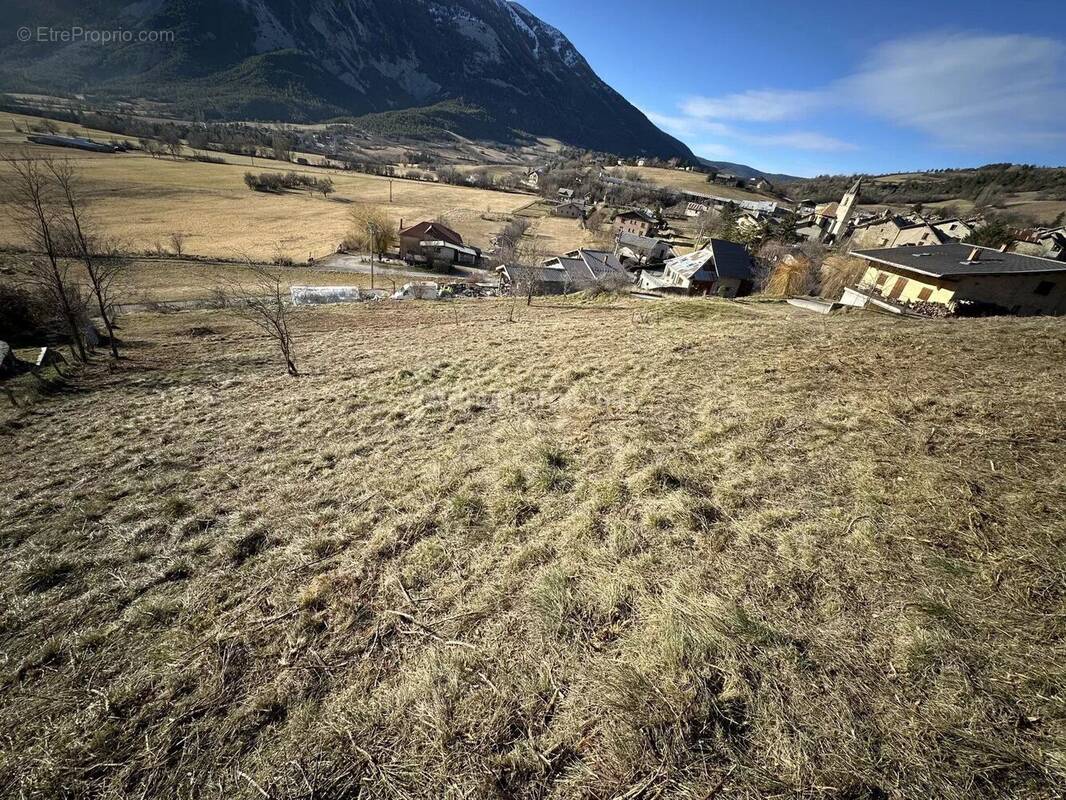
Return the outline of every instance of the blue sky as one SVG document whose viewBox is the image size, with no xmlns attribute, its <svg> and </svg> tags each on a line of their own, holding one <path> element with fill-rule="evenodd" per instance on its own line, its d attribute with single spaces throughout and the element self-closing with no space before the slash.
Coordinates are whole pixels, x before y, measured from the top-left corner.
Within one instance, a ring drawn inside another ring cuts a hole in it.
<svg viewBox="0 0 1066 800">
<path fill-rule="evenodd" d="M 884 172 L 976 165 L 1004 161 L 1066 166 L 1066 18 L 1061 0 L 1027 0 L 864 3 L 732 2 L 708 0 L 524 0 L 525 7 L 566 34 L 600 76 L 661 126 L 707 158 L 744 163 L 769 172 L 811 175 L 823 173 Z"/>
</svg>

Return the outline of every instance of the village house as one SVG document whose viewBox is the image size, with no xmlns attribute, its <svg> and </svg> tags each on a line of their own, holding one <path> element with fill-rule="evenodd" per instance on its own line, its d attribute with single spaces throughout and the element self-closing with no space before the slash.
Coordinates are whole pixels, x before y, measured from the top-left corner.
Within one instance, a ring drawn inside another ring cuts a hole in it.
<svg viewBox="0 0 1066 800">
<path fill-rule="evenodd" d="M 676 256 L 669 242 L 658 238 L 640 236 L 622 232 L 618 237 L 615 253 L 622 259 L 627 259 L 642 265 L 650 263 L 658 263 Z"/>
<path fill-rule="evenodd" d="M 868 262 L 868 267 L 856 286 L 845 289 L 841 303 L 862 307 L 872 304 L 886 310 L 902 313 L 910 308 L 927 311 L 934 306 L 941 306 L 948 313 L 1066 314 L 1066 263 L 1047 259 L 954 242 L 929 246 L 905 246 L 851 252 Z"/>
<path fill-rule="evenodd" d="M 476 264 L 480 258 L 480 250 L 464 247 L 462 237 L 458 233 L 442 223 L 425 221 L 399 231 L 399 257 L 407 261 L 416 262 L 432 262 L 445 264 L 460 263 L 469 263 Z M 476 254 L 471 262 L 471 252 Z"/>
<path fill-rule="evenodd" d="M 481 249 L 474 247 L 456 244 L 442 240 L 421 242 L 421 248 L 423 257 L 428 264 L 435 267 L 440 266 L 478 266 L 481 261 Z"/>
<path fill-rule="evenodd" d="M 666 261 L 661 271 L 645 270 L 641 272 L 638 287 L 643 290 L 658 293 L 676 293 L 692 295 L 713 295 L 723 297 L 735 297 L 749 294 L 753 288 L 754 274 L 752 260 L 743 245 L 713 238 L 704 248 Z"/>
<path fill-rule="evenodd" d="M 1052 229 L 1040 229 L 1030 232 L 1025 238 L 1013 241 L 1007 249 L 1011 252 L 1048 258 L 1057 260 L 1066 261 L 1066 226 Z"/>
<path fill-rule="evenodd" d="M 794 229 L 796 236 L 803 240 L 819 242 L 824 234 L 824 228 L 815 221 L 813 214 L 796 219 L 796 226 Z"/>
<path fill-rule="evenodd" d="M 975 228 L 972 224 L 957 218 L 936 221 L 931 223 L 936 230 L 950 238 L 951 240 L 960 241 L 964 240 L 974 233 Z"/>
<path fill-rule="evenodd" d="M 685 207 L 685 217 L 697 217 L 707 212 L 710 207 L 708 204 L 701 202 L 688 202 Z"/>
<path fill-rule="evenodd" d="M 912 222 L 891 214 L 856 225 L 850 240 L 850 248 L 855 249 L 884 248 L 902 246 L 918 246 L 950 243 L 954 239 L 939 227 L 927 222 Z"/>
<path fill-rule="evenodd" d="M 647 236 L 658 227 L 658 221 L 654 215 L 642 209 L 634 209 L 620 212 L 614 216 L 613 221 L 615 234 L 628 233 L 640 236 Z"/>
<path fill-rule="evenodd" d="M 528 187 L 535 190 L 539 188 L 540 178 L 544 171 L 542 168 L 528 168 L 525 174 L 522 183 Z"/>
<path fill-rule="evenodd" d="M 560 256 L 548 259 L 533 267 L 514 264 L 509 264 L 496 268 L 500 276 L 501 290 L 505 293 L 522 293 L 528 291 L 532 282 L 532 293 L 539 295 L 565 294 L 584 290 L 603 283 L 617 282 L 624 285 L 632 282 L 632 278 L 625 270 L 616 255 L 610 252 L 588 249 L 579 249 Z"/>
<path fill-rule="evenodd" d="M 834 201 L 832 202 L 817 204 L 813 213 L 813 221 L 817 224 L 824 230 L 828 229 L 836 219 L 839 206 L 838 202 Z"/>
<path fill-rule="evenodd" d="M 719 173 L 714 175 L 713 182 L 722 185 L 732 186 L 742 188 L 746 185 L 746 180 L 730 173 Z"/>
<path fill-rule="evenodd" d="M 762 225 L 761 215 L 748 211 L 742 211 L 736 218 L 735 224 L 738 229 L 745 232 L 749 232 L 759 229 Z"/>
<path fill-rule="evenodd" d="M 573 219 L 583 219 L 587 214 L 589 209 L 584 203 L 574 200 L 568 200 L 557 205 L 552 208 L 551 213 L 553 216 Z"/>
</svg>

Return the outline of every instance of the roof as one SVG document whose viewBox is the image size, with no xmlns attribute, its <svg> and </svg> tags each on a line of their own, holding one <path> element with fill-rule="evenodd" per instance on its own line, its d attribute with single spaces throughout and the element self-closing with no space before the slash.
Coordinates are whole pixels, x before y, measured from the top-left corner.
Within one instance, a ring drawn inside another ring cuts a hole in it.
<svg viewBox="0 0 1066 800">
<path fill-rule="evenodd" d="M 640 250 L 651 251 L 661 245 L 669 247 L 668 243 L 661 239 L 623 232 L 619 235 L 618 240 L 620 245 Z"/>
<path fill-rule="evenodd" d="M 634 210 L 628 210 L 619 212 L 615 215 L 615 219 L 621 218 L 634 217 L 653 224 L 657 221 L 654 216 L 640 209 L 636 209 Z"/>
<path fill-rule="evenodd" d="M 639 288 L 646 289 L 655 289 L 670 288 L 671 284 L 664 280 L 664 270 L 642 270 L 639 279 Z"/>
<path fill-rule="evenodd" d="M 613 273 L 626 274 L 624 268 L 615 254 L 605 251 L 583 249 L 567 253 L 567 257 L 578 257 L 596 280 Z"/>
<path fill-rule="evenodd" d="M 746 249 L 743 245 L 721 239 L 712 239 L 708 246 L 713 250 L 716 270 L 719 276 L 748 280 L 752 279 L 752 266 L 751 259 Z"/>
<path fill-rule="evenodd" d="M 424 240 L 444 240 L 454 244 L 462 244 L 462 236 L 444 224 L 437 222 L 424 221 L 399 232 L 400 237 L 411 237 L 416 236 Z"/>
<path fill-rule="evenodd" d="M 890 223 L 894 224 L 897 228 L 901 229 L 908 226 L 908 223 L 896 215 L 889 213 L 880 215 L 859 221 L 855 225 L 856 228 L 863 228 Z"/>
<path fill-rule="evenodd" d="M 705 248 L 665 261 L 664 269 L 690 279 L 700 270 L 713 271 L 719 278 L 735 278 L 749 281 L 752 277 L 751 261 L 746 249 L 743 245 L 719 239 L 712 239 Z"/>
<path fill-rule="evenodd" d="M 458 252 L 465 253 L 472 256 L 476 256 L 480 255 L 480 251 L 476 248 L 457 244 L 443 240 L 434 240 L 430 241 L 421 241 L 420 245 L 424 247 L 450 248 Z"/>
<path fill-rule="evenodd" d="M 629 278 L 618 259 L 612 252 L 581 249 L 547 260 L 532 268 L 519 265 L 507 265 L 502 268 L 513 282 L 526 273 L 532 273 L 536 280 L 546 283 L 562 285 L 574 290 L 588 288 L 596 284 L 598 280 L 613 274 L 617 274 Z"/>
<path fill-rule="evenodd" d="M 926 246 L 906 246 L 858 251 L 852 251 L 853 255 L 875 262 L 934 277 L 949 277 L 1056 272 L 1066 272 L 1066 262 L 1039 257 L 1000 251 L 995 249 L 954 242 L 945 244 Z M 968 259 L 973 250 L 979 251 L 979 259 L 974 261 Z"/>
</svg>

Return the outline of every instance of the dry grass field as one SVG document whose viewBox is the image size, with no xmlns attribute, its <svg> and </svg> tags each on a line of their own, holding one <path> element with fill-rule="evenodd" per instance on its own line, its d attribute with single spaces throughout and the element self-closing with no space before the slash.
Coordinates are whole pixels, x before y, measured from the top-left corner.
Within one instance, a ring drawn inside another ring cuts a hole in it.
<svg viewBox="0 0 1066 800">
<path fill-rule="evenodd" d="M 610 221 L 605 222 L 598 233 L 582 228 L 579 220 L 550 216 L 546 216 L 535 220 L 526 234 L 524 247 L 535 247 L 537 253 L 545 256 L 561 254 L 582 247 L 613 250 L 615 243 Z"/>
<path fill-rule="evenodd" d="M 701 193 L 734 199 L 760 200 L 773 199 L 768 195 L 744 189 L 707 182 L 707 174 L 654 167 L 627 167 L 626 170 L 632 170 L 638 173 L 642 179 L 661 186 L 678 188 Z"/>
<path fill-rule="evenodd" d="M 115 301 L 121 305 L 210 299 L 216 290 L 235 286 L 253 286 L 259 282 L 259 277 L 247 266 L 239 263 L 199 261 L 166 257 L 133 259 L 115 285 Z M 294 285 L 351 286 L 370 286 L 370 276 L 358 273 L 329 271 L 302 267 L 268 268 L 281 278 L 282 286 L 287 288 Z M 89 281 L 82 265 L 74 261 L 70 269 L 70 277 L 88 291 Z M 392 282 L 383 280 L 376 283 L 379 288 L 392 288 Z"/>
<path fill-rule="evenodd" d="M 451 225 L 473 244 L 487 249 L 490 237 L 503 226 L 499 216 L 528 204 L 531 196 L 399 179 L 392 181 L 393 202 L 389 204 L 389 179 L 357 173 L 347 173 L 268 160 L 229 156 L 234 163 L 212 164 L 167 157 L 153 158 L 139 152 L 119 154 L 99 154 L 26 143 L 24 134 L 14 132 L 12 118 L 28 123 L 32 118 L 0 113 L 0 156 L 24 152 L 76 161 L 93 204 L 93 215 L 104 231 L 124 241 L 134 250 L 144 251 L 166 246 L 171 232 L 180 231 L 187 235 L 185 250 L 190 254 L 227 258 L 242 254 L 269 261 L 278 252 L 299 261 L 332 253 L 349 228 L 351 202 L 385 203 L 395 221 L 408 224 L 445 215 Z M 242 181 L 246 171 L 292 171 L 332 177 L 336 191 L 329 199 L 300 192 L 273 194 L 251 192 Z M 17 243 L 18 237 L 6 216 L 0 216 L 0 244 Z M 79 128 L 78 133 L 107 141 L 113 135 Z"/>
<path fill-rule="evenodd" d="M 302 378 L 288 379 L 262 335 L 224 310 L 127 317 L 127 359 L 110 369 L 103 359 L 29 408 L 0 410 L 0 452 L 5 492 L 0 511 L 0 796 L 26 798 L 868 798 L 1055 798 L 1066 785 L 1066 527 L 1066 324 L 1054 319 L 905 322 L 875 316 L 813 317 L 776 304 L 715 302 L 481 302 L 314 308 L 297 323 Z"/>
</svg>

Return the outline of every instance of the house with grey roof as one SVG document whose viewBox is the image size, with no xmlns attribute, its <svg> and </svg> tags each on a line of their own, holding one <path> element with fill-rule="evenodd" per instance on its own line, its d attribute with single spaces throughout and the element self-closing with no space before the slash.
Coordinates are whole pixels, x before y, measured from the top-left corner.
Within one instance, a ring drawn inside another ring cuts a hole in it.
<svg viewBox="0 0 1066 800">
<path fill-rule="evenodd" d="M 571 199 L 559 203 L 552 208 L 551 213 L 554 216 L 572 219 L 583 219 L 587 216 L 591 209 L 585 203 Z"/>
<path fill-rule="evenodd" d="M 866 260 L 868 267 L 856 285 L 846 289 L 840 301 L 850 306 L 867 307 L 872 306 L 897 313 L 958 314 L 1018 314 L 1023 315 L 1066 314 L 1066 262 L 955 242 L 926 246 L 908 246 L 852 251 L 852 255 Z"/>
<path fill-rule="evenodd" d="M 753 263 L 744 245 L 713 238 L 704 248 L 666 261 L 661 271 L 642 270 L 638 285 L 640 289 L 656 293 L 704 294 L 725 297 L 736 297 L 751 293 L 754 280 Z"/>
<path fill-rule="evenodd" d="M 656 263 L 661 262 L 676 255 L 670 243 L 662 239 L 643 236 L 623 232 L 618 235 L 615 253 L 619 258 L 632 260 L 640 264 Z"/>
<path fill-rule="evenodd" d="M 532 267 L 515 264 L 503 265 L 497 269 L 500 276 L 501 288 L 504 293 L 525 293 L 532 286 L 532 293 L 538 295 L 571 293 L 610 283 L 625 284 L 632 283 L 633 279 L 626 271 L 615 254 L 605 251 L 586 249 L 579 249 L 544 261 Z"/>
</svg>

